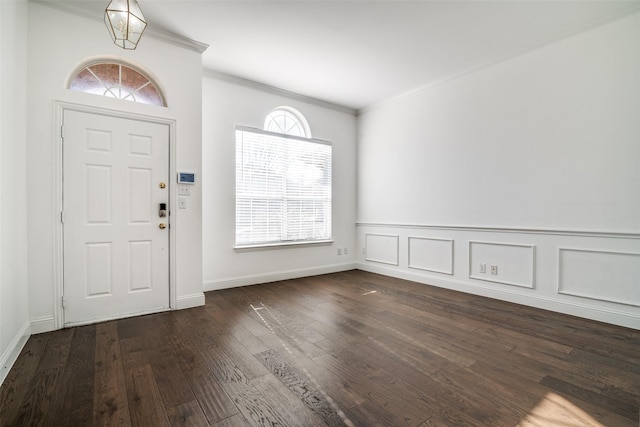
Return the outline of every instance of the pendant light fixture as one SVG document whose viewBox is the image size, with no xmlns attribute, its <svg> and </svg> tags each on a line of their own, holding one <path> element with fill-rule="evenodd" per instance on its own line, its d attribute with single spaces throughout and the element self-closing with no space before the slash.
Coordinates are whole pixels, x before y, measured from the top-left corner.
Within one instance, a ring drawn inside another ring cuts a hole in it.
<svg viewBox="0 0 640 427">
<path fill-rule="evenodd" d="M 141 10 L 136 0 L 112 0 L 107 7 L 105 11 L 105 22 L 112 39 L 115 44 L 124 49 L 133 50 L 135 49 L 147 25 Z"/>
</svg>

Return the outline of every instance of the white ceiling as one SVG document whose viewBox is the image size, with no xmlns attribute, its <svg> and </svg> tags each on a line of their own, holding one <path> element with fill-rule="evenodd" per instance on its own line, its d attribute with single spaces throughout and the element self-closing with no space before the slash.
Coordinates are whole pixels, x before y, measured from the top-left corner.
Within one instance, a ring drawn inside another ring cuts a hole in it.
<svg viewBox="0 0 640 427">
<path fill-rule="evenodd" d="M 558 39 L 640 10 L 640 0 L 622 1 L 539 0 L 535 1 L 508 0 L 436 1 L 299 1 L 138 0 L 150 27 L 170 32 L 210 45 L 203 55 L 203 68 L 264 84 L 358 110 L 422 87 L 502 61 Z M 65 3 L 100 14 L 109 1 L 84 0 Z M 144 37 L 138 48 L 143 47 Z"/>
</svg>

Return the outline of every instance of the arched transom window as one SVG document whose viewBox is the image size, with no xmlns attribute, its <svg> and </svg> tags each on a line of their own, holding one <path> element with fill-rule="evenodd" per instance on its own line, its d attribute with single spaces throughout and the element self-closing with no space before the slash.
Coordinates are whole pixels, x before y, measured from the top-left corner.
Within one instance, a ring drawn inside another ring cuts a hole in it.
<svg viewBox="0 0 640 427">
<path fill-rule="evenodd" d="M 79 71 L 70 82 L 69 89 L 82 92 L 120 99 L 128 100 L 140 103 L 162 106 L 166 106 L 164 98 L 152 80 L 141 72 L 125 64 L 110 61 L 93 63 L 86 66 Z"/>
<path fill-rule="evenodd" d="M 302 113 L 291 107 L 279 107 L 275 109 L 266 117 L 265 122 L 264 129 L 268 131 L 307 138 L 311 138 L 311 134 L 308 122 L 307 121 Z"/>
</svg>

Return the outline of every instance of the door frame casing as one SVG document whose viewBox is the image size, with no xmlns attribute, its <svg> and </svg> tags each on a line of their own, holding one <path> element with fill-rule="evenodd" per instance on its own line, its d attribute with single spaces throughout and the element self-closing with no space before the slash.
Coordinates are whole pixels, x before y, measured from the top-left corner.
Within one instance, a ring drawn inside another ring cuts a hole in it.
<svg viewBox="0 0 640 427">
<path fill-rule="evenodd" d="M 54 300 L 53 309 L 55 329 L 62 329 L 64 325 L 63 293 L 64 289 L 64 233 L 62 220 L 63 202 L 63 153 L 62 132 L 63 120 L 65 111 L 73 111 L 131 120 L 167 125 L 169 130 L 169 206 L 170 210 L 169 233 L 169 310 L 174 310 L 176 306 L 177 293 L 176 288 L 176 237 L 178 229 L 176 218 L 176 191 L 177 185 L 172 178 L 177 176 L 176 157 L 176 121 L 173 119 L 92 106 L 61 101 L 54 101 L 54 109 L 55 113 L 54 126 L 55 143 L 54 152 L 54 203 L 52 216 L 54 223 L 54 269 L 53 273 L 54 287 Z"/>
</svg>

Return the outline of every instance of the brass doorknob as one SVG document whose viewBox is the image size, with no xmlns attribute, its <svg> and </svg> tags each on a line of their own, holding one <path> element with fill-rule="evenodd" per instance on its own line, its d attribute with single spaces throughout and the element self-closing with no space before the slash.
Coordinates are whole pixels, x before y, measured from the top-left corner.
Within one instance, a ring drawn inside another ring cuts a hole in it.
<svg viewBox="0 0 640 427">
<path fill-rule="evenodd" d="M 168 226 L 164 223 L 160 223 L 159 226 L 160 229 L 164 229 Z"/>
</svg>

